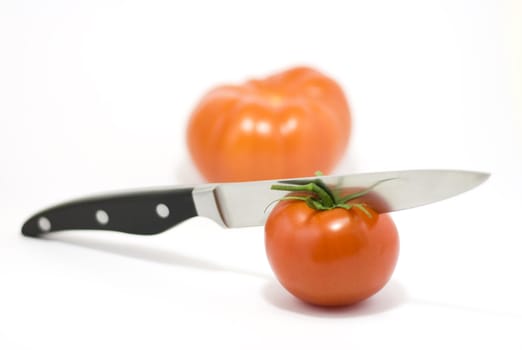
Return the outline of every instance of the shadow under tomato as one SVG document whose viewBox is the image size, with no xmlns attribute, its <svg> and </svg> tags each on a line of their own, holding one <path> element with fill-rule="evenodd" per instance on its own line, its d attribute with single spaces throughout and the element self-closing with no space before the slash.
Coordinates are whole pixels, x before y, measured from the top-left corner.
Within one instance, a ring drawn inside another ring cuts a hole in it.
<svg viewBox="0 0 522 350">
<path fill-rule="evenodd" d="M 388 283 L 383 289 L 373 296 L 368 299 L 353 305 L 338 307 L 322 307 L 309 304 L 302 301 L 296 298 L 289 293 L 276 281 L 272 280 L 264 286 L 262 293 L 267 302 L 280 309 L 291 312 L 315 317 L 328 318 L 335 318 L 356 317 L 369 316 L 389 311 L 407 302 L 407 294 L 405 289 L 400 282 L 393 280 Z"/>
</svg>

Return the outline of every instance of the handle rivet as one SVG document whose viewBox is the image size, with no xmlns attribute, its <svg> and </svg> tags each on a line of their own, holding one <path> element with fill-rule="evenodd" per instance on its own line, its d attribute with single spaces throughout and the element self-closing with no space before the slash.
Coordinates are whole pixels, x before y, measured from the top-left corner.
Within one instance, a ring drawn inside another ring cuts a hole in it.
<svg viewBox="0 0 522 350">
<path fill-rule="evenodd" d="M 158 216 L 162 218 L 166 218 L 169 216 L 170 212 L 168 206 L 162 203 L 161 203 L 156 206 L 156 212 Z"/>
<path fill-rule="evenodd" d="M 109 217 L 106 211 L 102 210 L 97 210 L 95 214 L 95 217 L 98 223 L 102 225 L 106 225 L 109 221 Z"/>
<path fill-rule="evenodd" d="M 49 220 L 45 217 L 40 217 L 38 221 L 38 227 L 39 227 L 41 231 L 46 232 L 50 231 L 51 227 L 51 224 Z"/>
</svg>

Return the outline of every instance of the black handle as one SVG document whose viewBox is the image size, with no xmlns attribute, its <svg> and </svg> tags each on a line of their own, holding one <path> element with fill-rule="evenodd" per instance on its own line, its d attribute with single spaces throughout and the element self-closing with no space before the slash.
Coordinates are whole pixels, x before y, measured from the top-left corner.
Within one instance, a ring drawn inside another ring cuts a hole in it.
<svg viewBox="0 0 522 350">
<path fill-rule="evenodd" d="M 160 233 L 185 220 L 197 215 L 192 194 L 193 188 L 181 188 L 177 189 L 147 191 L 82 199 L 62 204 L 39 212 L 26 221 L 22 228 L 22 234 L 34 237 L 50 232 L 81 229 L 92 230 L 105 230 L 125 232 L 133 234 L 148 235 Z"/>
</svg>

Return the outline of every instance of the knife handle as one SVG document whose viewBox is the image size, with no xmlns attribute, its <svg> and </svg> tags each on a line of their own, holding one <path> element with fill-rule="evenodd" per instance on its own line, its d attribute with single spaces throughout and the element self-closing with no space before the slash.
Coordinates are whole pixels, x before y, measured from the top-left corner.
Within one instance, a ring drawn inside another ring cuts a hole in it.
<svg viewBox="0 0 522 350">
<path fill-rule="evenodd" d="M 22 228 L 22 233 L 26 236 L 36 237 L 46 233 L 67 230 L 101 230 L 118 231 L 132 234 L 149 235 L 160 233 L 188 219 L 197 215 L 192 193 L 194 188 L 186 187 L 175 189 L 146 191 L 88 198 L 72 201 L 46 209 L 34 215 L 25 222 Z"/>
</svg>

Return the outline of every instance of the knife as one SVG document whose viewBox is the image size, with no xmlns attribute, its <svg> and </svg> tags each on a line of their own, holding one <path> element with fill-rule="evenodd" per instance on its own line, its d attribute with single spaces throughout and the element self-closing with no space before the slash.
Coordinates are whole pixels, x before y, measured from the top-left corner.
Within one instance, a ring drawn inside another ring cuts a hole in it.
<svg viewBox="0 0 522 350">
<path fill-rule="evenodd" d="M 266 207 L 283 196 L 280 192 L 271 190 L 273 184 L 299 184 L 317 181 L 318 177 L 303 178 L 246 182 L 208 184 L 193 186 L 181 186 L 164 189 L 155 189 L 103 195 L 70 201 L 41 211 L 31 217 L 23 224 L 22 233 L 26 236 L 36 237 L 46 233 L 67 230 L 105 230 L 144 235 L 150 235 L 160 233 L 192 217 L 203 216 L 211 219 L 225 227 L 239 227 L 263 225 L 268 215 Z M 446 199 L 476 187 L 489 177 L 488 173 L 458 170 L 407 170 L 399 171 L 355 174 L 338 176 L 320 176 L 321 182 L 332 188 L 372 188 L 362 199 L 379 212 L 387 212 L 411 208 Z"/>
</svg>

